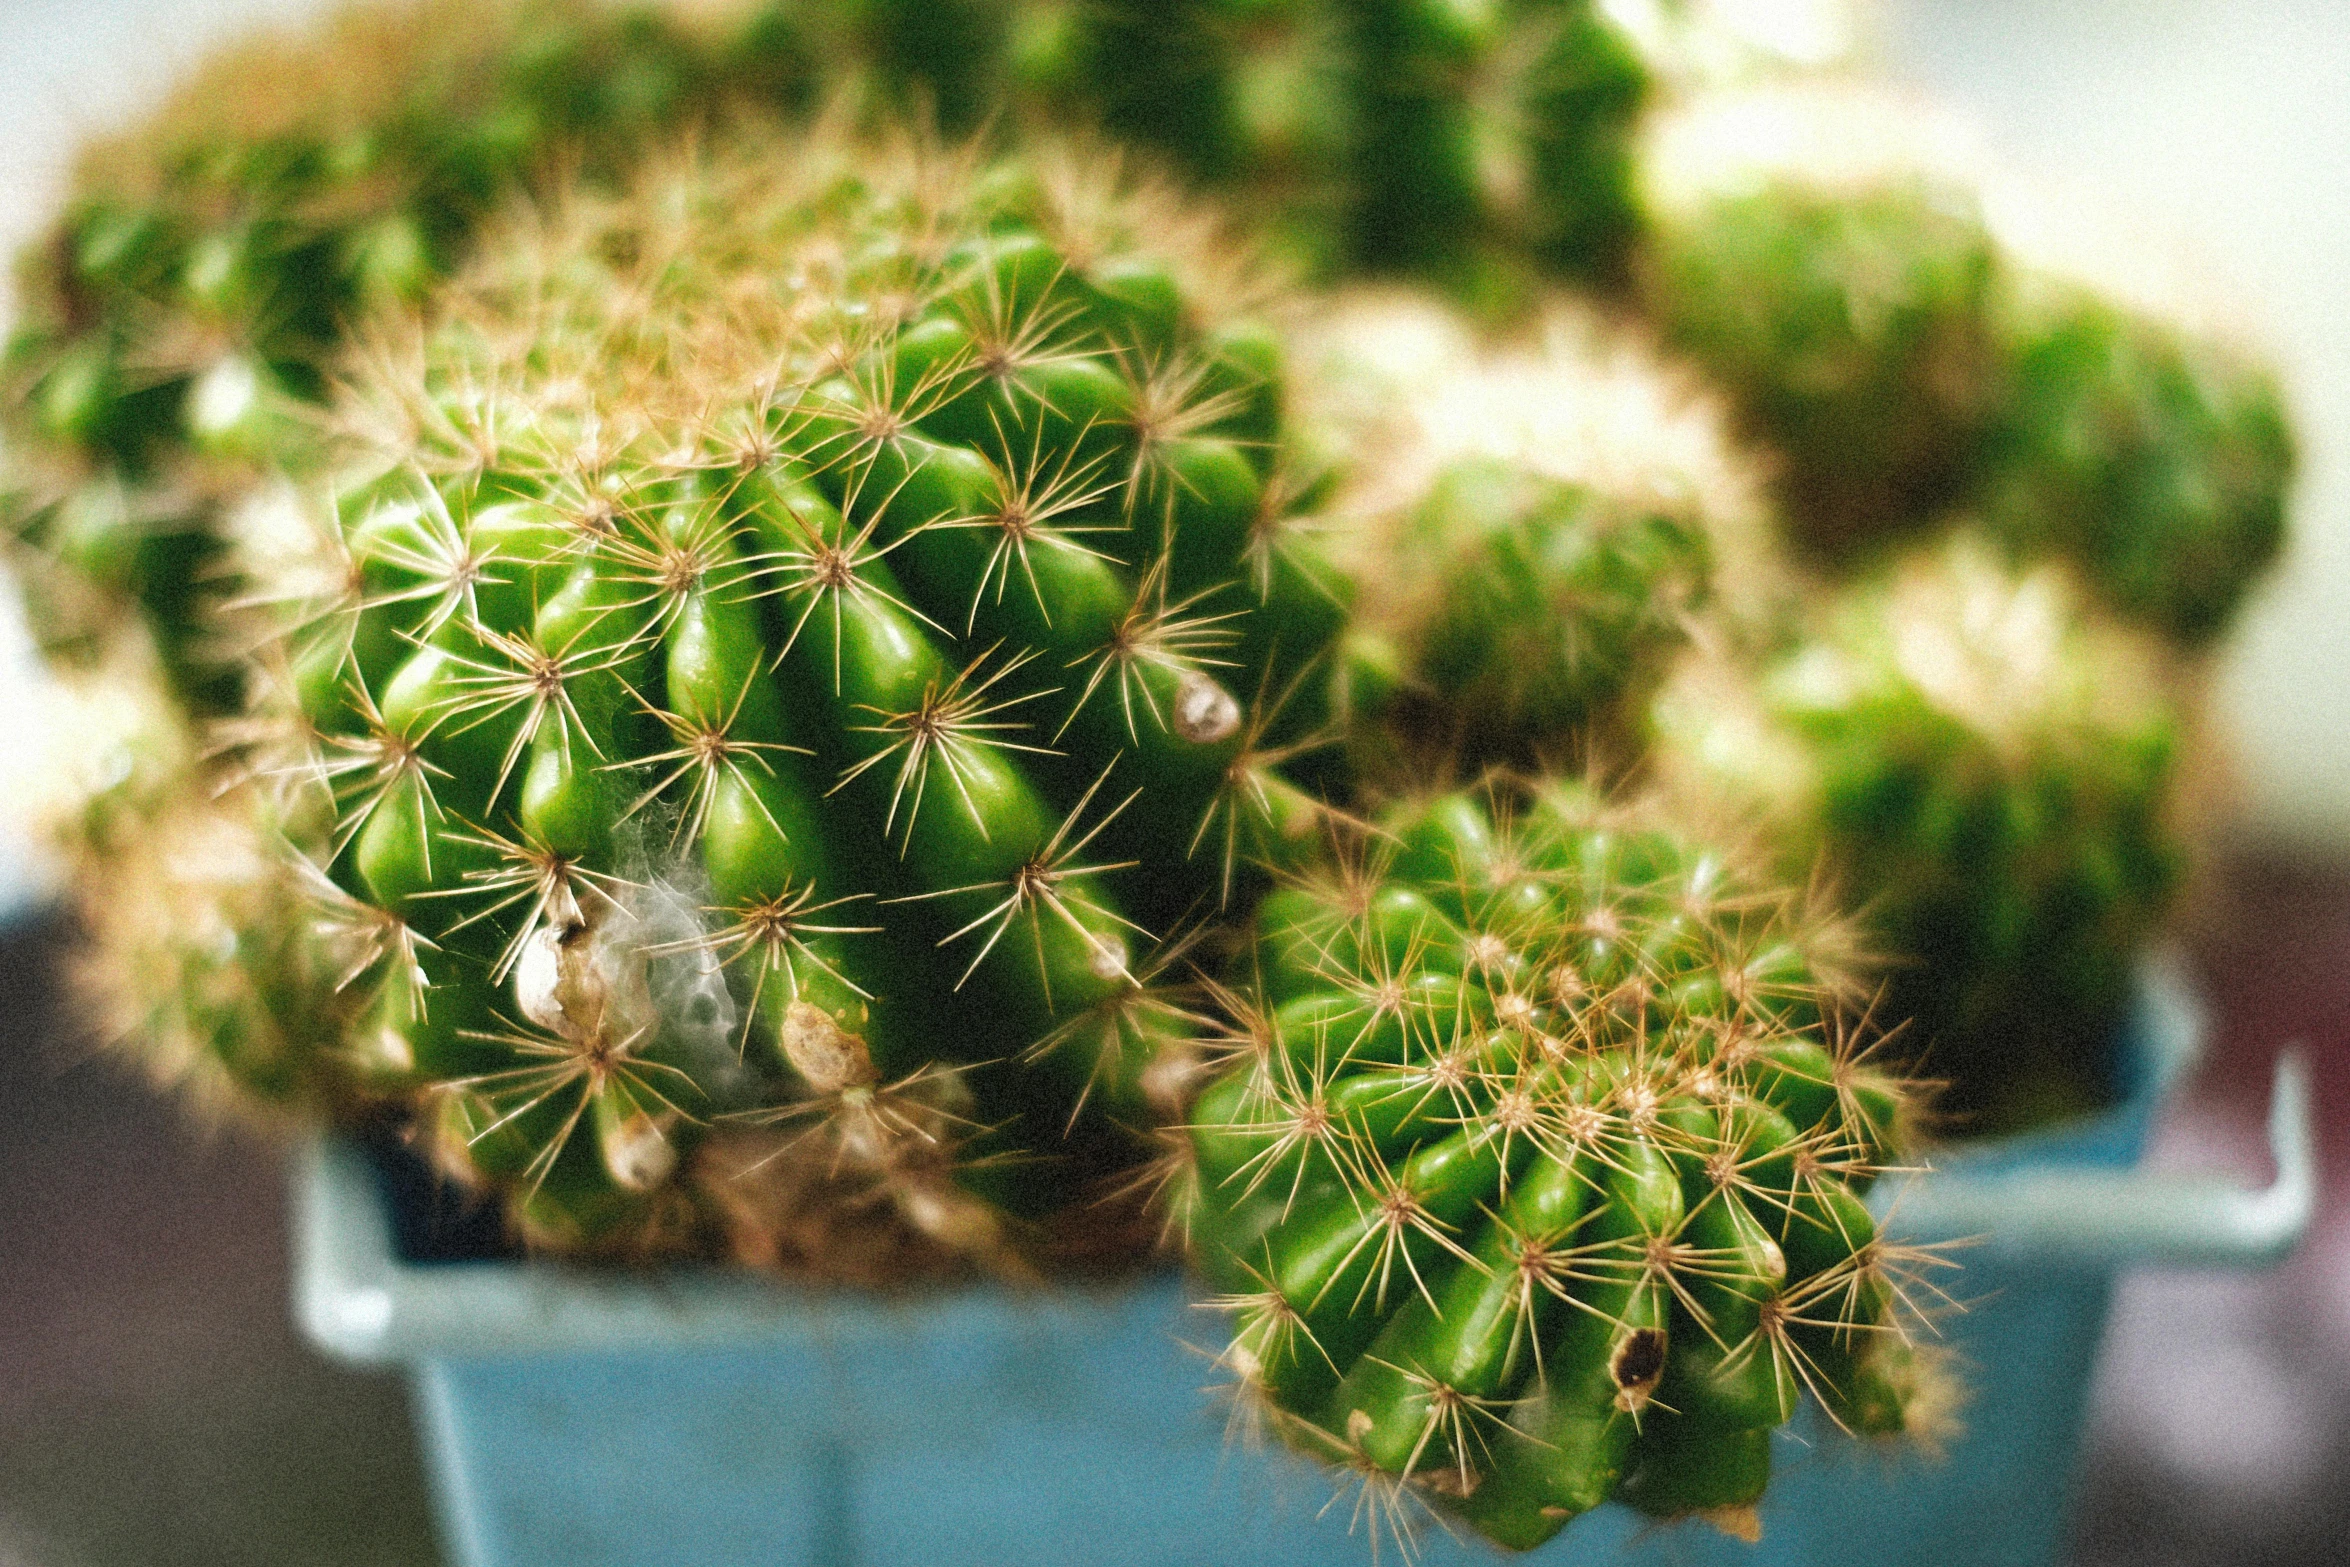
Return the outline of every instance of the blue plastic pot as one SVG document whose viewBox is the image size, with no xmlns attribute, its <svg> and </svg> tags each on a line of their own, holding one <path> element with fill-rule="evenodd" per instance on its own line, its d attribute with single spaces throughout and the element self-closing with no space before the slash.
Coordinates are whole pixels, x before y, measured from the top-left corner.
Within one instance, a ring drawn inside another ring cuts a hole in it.
<svg viewBox="0 0 2350 1567">
<path fill-rule="evenodd" d="M 1290 1567 L 1368 1563 L 1372 1545 L 1326 1474 L 1287 1455 L 1233 1447 L 1206 1384 L 1221 1325 L 1166 1278 L 1101 1293 L 1013 1294 L 990 1290 L 900 1302 L 800 1291 L 713 1271 L 618 1279 L 533 1263 L 411 1263 L 398 1256 L 376 1168 L 360 1148 L 327 1142 L 305 1156 L 297 1191 L 298 1307 L 305 1329 L 329 1354 L 412 1373 L 447 1547 L 463 1567 L 727 1564 Z M 1878 1198 L 1915 1239 L 1983 1236 L 1952 1288 L 1967 1307 L 1944 1325 L 1973 1389 L 1965 1434 L 1940 1458 L 1886 1455 L 1799 1420 L 1782 1442 L 1757 1548 L 1687 1525 L 1662 1530 L 1613 1506 L 1578 1521 L 1536 1559 L 1554 1561 L 2023 1567 L 2057 1560 L 2089 1382 L 2115 1273 L 2130 1264 L 2251 1265 L 2282 1257 L 2307 1223 L 2314 1191 L 2305 1084 L 2296 1062 L 2280 1070 L 2270 1124 L 2279 1178 L 2266 1192 L 2133 1171 L 2156 1106 L 2196 1053 L 2200 1026 L 2190 1000 L 2157 973 L 2133 1029 L 2124 1102 L 2096 1120 L 1969 1152 Z M 1493 1553 L 1425 1528 L 1421 1561 L 1491 1563 Z"/>
</svg>

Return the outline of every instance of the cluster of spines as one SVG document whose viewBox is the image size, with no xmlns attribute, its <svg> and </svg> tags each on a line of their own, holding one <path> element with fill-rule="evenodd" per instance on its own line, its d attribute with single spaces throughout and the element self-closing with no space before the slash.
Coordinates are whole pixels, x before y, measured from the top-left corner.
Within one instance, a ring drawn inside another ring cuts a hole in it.
<svg viewBox="0 0 2350 1567">
<path fill-rule="evenodd" d="M 1837 1022 L 1851 996 L 1787 899 L 1754 891 L 1721 855 L 1599 809 L 1582 790 L 1552 784 L 1523 795 L 1447 796 L 1383 822 L 1385 847 L 1344 871 L 1274 893 L 1260 908 L 1256 969 L 1226 994 L 1226 1060 L 1192 1105 L 1185 1209 L 1195 1254 L 1236 1320 L 1225 1364 L 1245 1414 L 1358 1476 L 1380 1509 L 1414 1498 L 1508 1546 L 1529 1547 L 1610 1497 L 1665 1517 L 1700 1512 L 1742 1530 L 1767 1479 L 1772 1436 L 1808 1391 L 1855 1429 L 1894 1430 L 1913 1417 L 1907 1327 L 1936 1299 L 1926 1255 L 1883 1238 L 1861 1196 L 1909 1136 L 1915 1090 L 1855 1050 Z"/>
<path fill-rule="evenodd" d="M 900 1133 L 889 1171 L 901 1191 L 910 1138 L 957 1145 L 972 1182 L 1034 1209 L 1133 1156 L 1151 1053 L 1182 1013 L 1159 937 L 1248 893 L 1256 865 L 1315 832 L 1321 808 L 1277 769 L 1320 743 L 1322 650 L 1345 615 L 1343 590 L 1284 508 L 1277 352 L 1261 331 L 1209 315 L 1181 257 L 1135 245 L 1149 215 L 1134 199 L 882 143 L 747 138 L 733 149 L 659 169 L 626 199 L 580 198 L 481 265 L 418 344 L 386 349 L 347 412 L 378 448 L 352 468 L 310 562 L 261 587 L 289 628 L 268 661 L 290 701 L 246 730 L 249 764 L 332 811 L 314 849 L 354 911 L 412 956 L 382 973 L 370 1023 L 392 1077 L 439 1096 L 438 1124 L 476 1169 L 520 1189 L 542 1233 L 635 1226 L 712 1122 L 772 1119 L 791 1146 L 854 1155 L 874 1138 L 803 1134 L 808 1094 Z M 993 1157 L 1044 1151 L 1049 1169 Z"/>
</svg>

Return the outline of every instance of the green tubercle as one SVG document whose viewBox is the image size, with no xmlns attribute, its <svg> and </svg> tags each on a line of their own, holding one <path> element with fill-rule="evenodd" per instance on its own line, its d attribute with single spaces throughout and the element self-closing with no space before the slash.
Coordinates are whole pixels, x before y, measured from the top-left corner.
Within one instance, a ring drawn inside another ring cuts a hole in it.
<svg viewBox="0 0 2350 1567">
<path fill-rule="evenodd" d="M 1851 1049 L 1837 1029 L 1852 992 L 1827 959 L 1831 935 L 1723 856 L 1563 784 L 1439 798 L 1383 816 L 1377 848 L 1266 900 L 1255 962 L 1230 995 L 1225 1061 L 1192 1105 L 1187 1217 L 1196 1261 L 1235 1318 L 1225 1362 L 1241 1398 L 1287 1440 L 1522 1550 L 1609 1498 L 1664 1516 L 1732 1517 L 1766 1483 L 1771 1436 L 1810 1390 L 1840 1408 L 1865 1395 L 1838 1377 L 1868 1345 L 1903 1331 L 1899 1308 L 1922 1255 L 1881 1238 L 1857 1195 L 1905 1142 L 1913 1091 Z"/>
</svg>

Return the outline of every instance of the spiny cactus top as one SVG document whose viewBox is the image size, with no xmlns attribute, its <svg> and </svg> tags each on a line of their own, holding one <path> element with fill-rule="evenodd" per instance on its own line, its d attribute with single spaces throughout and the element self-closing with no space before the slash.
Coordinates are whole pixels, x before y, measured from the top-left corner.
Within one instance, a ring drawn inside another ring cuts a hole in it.
<svg viewBox="0 0 2350 1567">
<path fill-rule="evenodd" d="M 1860 1195 L 1908 1135 L 1910 1090 L 1849 1050 L 1834 1021 L 1848 999 L 1826 934 L 1702 845 L 1601 811 L 1577 788 L 1553 785 L 1492 809 L 1475 795 L 1451 795 L 1381 822 L 1389 849 L 1267 898 L 1255 960 L 1230 993 L 1229 1057 L 1193 1105 L 1190 1223 L 1196 1253 L 1236 1318 L 1226 1365 L 1243 1403 L 1288 1441 L 1357 1472 L 1375 1506 L 1415 1497 L 1509 1547 L 1531 1547 L 1611 1496 L 1665 1517 L 1700 1511 L 1741 1532 L 1768 1477 L 1772 1434 L 1809 1390 L 1849 1425 L 1895 1430 L 1927 1420 L 1933 1400 L 1900 1331 L 1921 1256 L 1883 1240 Z"/>
<path fill-rule="evenodd" d="M 1484 766 L 1624 767 L 1638 754 L 1646 699 L 1703 611 L 1733 627 L 1766 618 L 1787 584 L 1756 468 L 1728 434 L 1718 403 L 1684 373 L 1659 361 L 1638 334 L 1555 300 L 1530 333 L 1486 344 L 1422 301 L 1361 290 L 1323 310 L 1301 339 L 1301 424 L 1341 452 L 1345 481 L 1332 503 L 1339 554 L 1359 580 L 1350 666 L 1383 666 L 1388 679 L 1352 681 L 1357 768 L 1413 788 L 1431 767 L 1473 774 Z"/>
<path fill-rule="evenodd" d="M 1274 350 L 1217 292 L 1230 268 L 1170 211 L 1073 170 L 1064 181 L 861 141 L 753 137 L 506 231 L 406 348 L 386 347 L 345 411 L 364 437 L 321 535 L 252 565 L 291 620 L 271 663 L 294 708 L 255 747 L 256 768 L 291 783 L 289 812 L 319 811 L 316 845 L 381 997 L 353 1042 L 389 1080 L 438 1089 L 472 1164 L 526 1179 L 546 1227 L 593 1228 L 663 1181 L 700 1121 L 970 1064 L 975 1141 L 1055 1155 L 992 1177 L 1033 1205 L 1066 1198 L 1076 1170 L 1129 1157 L 1116 1121 L 1141 1122 L 1159 936 L 1218 909 L 1254 860 L 1315 816 L 1272 764 L 1313 737 L 1313 665 L 1344 615 L 1336 584 L 1286 523 Z"/>
<path fill-rule="evenodd" d="M 2086 1109 L 2108 1098 L 2112 1043 L 2126 1014 L 2135 956 L 2177 894 L 2185 854 L 2176 807 L 2182 726 L 2154 645 L 2094 614 L 2059 567 L 2010 572 L 1982 540 L 1962 537 L 1850 586 L 1820 608 L 1811 635 L 1753 675 L 1694 659 L 1657 700 L 1657 767 L 1689 800 L 1765 822 L 1789 875 L 1825 868 L 1865 919 L 1878 949 L 1909 959 L 1890 968 L 1883 1017 L 1908 1021 L 1901 1043 L 1950 1084 L 1943 1103 L 1970 1134 L 2024 1126 Z"/>
<path fill-rule="evenodd" d="M 1753 434 L 1784 462 L 1778 485 L 1792 535 L 1822 561 L 1848 564 L 1955 517 L 1976 516 L 2019 557 L 2069 559 L 2108 607 L 2186 647 L 2208 647 L 2280 548 L 2294 449 L 2274 377 L 2246 349 L 2189 325 L 2174 298 L 2155 307 L 2037 256 L 2029 196 L 1998 189 L 1957 132 L 1914 108 L 1816 87 L 1704 97 L 1658 119 L 1643 150 L 1645 295 L 1667 338 L 1724 380 Z"/>
</svg>

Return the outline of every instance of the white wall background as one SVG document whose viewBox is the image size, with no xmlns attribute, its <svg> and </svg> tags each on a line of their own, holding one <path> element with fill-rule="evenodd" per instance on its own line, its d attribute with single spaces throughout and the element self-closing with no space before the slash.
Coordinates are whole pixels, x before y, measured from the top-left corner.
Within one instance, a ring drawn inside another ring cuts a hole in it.
<svg viewBox="0 0 2350 1567">
<path fill-rule="evenodd" d="M 2263 591 L 2227 660 L 2221 696 L 2242 753 L 2249 826 L 2297 845 L 2350 854 L 2350 2 L 2312 0 L 1878 0 L 1870 31 L 1884 67 L 1979 121 L 1991 150 L 2026 175 L 2074 185 L 2089 198 L 2185 236 L 2221 289 L 2236 294 L 2285 367 L 2304 438 L 2305 464 L 2289 561 Z M 12 255 L 56 202 L 75 145 L 132 117 L 216 40 L 239 30 L 320 10 L 319 0 L 0 0 L 0 254 Z M 10 765 L 34 749 L 6 739 L 32 708 L 12 595 L 0 594 L 0 802 L 11 795 Z M 31 872 L 0 810 L 0 908 Z"/>
</svg>

